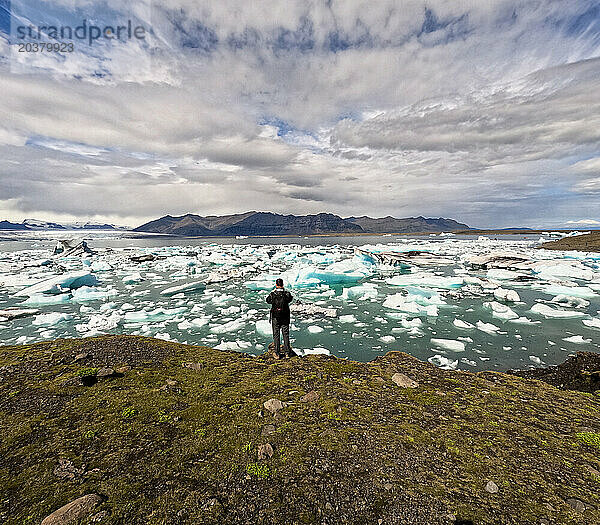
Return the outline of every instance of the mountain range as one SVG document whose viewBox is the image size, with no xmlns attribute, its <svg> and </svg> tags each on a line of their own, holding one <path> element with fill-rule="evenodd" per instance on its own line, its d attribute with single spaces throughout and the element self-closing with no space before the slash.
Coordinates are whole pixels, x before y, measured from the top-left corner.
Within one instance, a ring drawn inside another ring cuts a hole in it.
<svg viewBox="0 0 600 525">
<path fill-rule="evenodd" d="M 50 230 L 125 230 L 126 228 L 111 224 L 106 224 L 88 221 L 84 222 L 64 223 L 64 224 L 33 219 L 26 219 L 20 223 L 15 223 L 4 220 L 0 222 L 0 230 L 25 231 Z"/>
<path fill-rule="evenodd" d="M 321 213 L 314 215 L 282 215 L 269 212 L 252 212 L 221 216 L 202 216 L 191 214 L 175 217 L 168 215 L 137 227 L 132 231 L 187 236 L 257 236 L 302 235 L 341 233 L 345 234 L 380 233 L 428 233 L 470 229 L 470 227 L 451 219 L 421 217 L 397 219 L 390 216 L 382 218 L 373 218 L 365 216 L 344 218 L 328 213 Z"/>
</svg>

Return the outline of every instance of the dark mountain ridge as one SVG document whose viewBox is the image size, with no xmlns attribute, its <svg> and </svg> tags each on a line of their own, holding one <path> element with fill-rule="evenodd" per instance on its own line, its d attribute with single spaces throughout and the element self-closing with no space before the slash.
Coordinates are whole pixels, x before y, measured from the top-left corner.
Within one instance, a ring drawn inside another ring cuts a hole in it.
<svg viewBox="0 0 600 525">
<path fill-rule="evenodd" d="M 221 216 L 202 216 L 191 214 L 176 217 L 168 215 L 137 227 L 132 231 L 187 236 L 235 236 L 240 235 L 253 236 L 300 235 L 341 233 L 393 233 L 440 232 L 471 229 L 470 227 L 452 219 L 440 218 L 426 218 L 422 217 L 398 219 L 390 216 L 382 218 L 358 217 L 343 218 L 329 213 L 321 213 L 313 215 L 284 215 L 268 212 L 253 212 Z"/>
</svg>

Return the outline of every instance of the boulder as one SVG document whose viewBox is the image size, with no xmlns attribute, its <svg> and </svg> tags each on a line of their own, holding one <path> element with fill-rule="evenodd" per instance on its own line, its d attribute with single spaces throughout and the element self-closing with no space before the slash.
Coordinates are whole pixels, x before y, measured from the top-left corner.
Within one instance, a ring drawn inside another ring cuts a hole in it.
<svg viewBox="0 0 600 525">
<path fill-rule="evenodd" d="M 77 523 L 78 521 L 89 517 L 95 507 L 102 502 L 102 498 L 96 494 L 87 494 L 63 506 L 48 516 L 42 521 L 41 525 L 68 525 Z"/>
<path fill-rule="evenodd" d="M 282 409 L 285 407 L 285 404 L 281 401 L 277 399 L 273 398 L 267 401 L 263 404 L 264 408 L 273 414 Z"/>
<path fill-rule="evenodd" d="M 394 373 L 391 379 L 398 386 L 404 388 L 415 388 L 419 386 L 419 383 L 408 376 L 404 374 L 400 373 Z"/>
<path fill-rule="evenodd" d="M 494 494 L 498 493 L 499 489 L 497 485 L 492 481 L 488 481 L 486 485 L 485 486 L 485 490 L 489 493 Z"/>
<path fill-rule="evenodd" d="M 319 392 L 312 390 L 300 398 L 300 401 L 306 403 L 312 403 L 317 402 L 320 396 Z"/>
<path fill-rule="evenodd" d="M 258 459 L 259 461 L 269 459 L 272 457 L 274 452 L 272 446 L 268 443 L 259 446 L 258 451 Z"/>
</svg>

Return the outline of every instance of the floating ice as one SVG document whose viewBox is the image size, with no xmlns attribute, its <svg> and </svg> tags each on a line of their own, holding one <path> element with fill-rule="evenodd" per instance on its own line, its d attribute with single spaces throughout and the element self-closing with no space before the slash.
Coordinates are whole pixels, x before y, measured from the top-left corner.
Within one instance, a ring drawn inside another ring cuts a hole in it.
<svg viewBox="0 0 600 525">
<path fill-rule="evenodd" d="M 492 302 L 485 302 L 483 306 L 492 309 L 492 315 L 497 318 L 505 320 L 516 319 L 519 317 L 511 308 L 506 305 L 494 301 Z"/>
<path fill-rule="evenodd" d="M 170 309 L 160 307 L 152 310 L 129 312 L 125 313 L 125 322 L 132 324 L 142 324 L 147 323 L 160 322 L 173 319 L 186 311 L 185 307 Z"/>
<path fill-rule="evenodd" d="M 307 328 L 307 329 L 309 333 L 314 334 L 320 333 L 324 331 L 324 330 L 322 327 L 314 325 L 312 325 Z"/>
<path fill-rule="evenodd" d="M 499 332 L 499 327 L 496 326 L 490 323 L 486 323 L 481 320 L 476 322 L 476 328 L 483 332 L 491 334 L 495 334 L 498 330 Z"/>
<path fill-rule="evenodd" d="M 172 287 L 166 289 L 161 291 L 161 295 L 168 296 L 173 296 L 180 293 L 196 292 L 203 290 L 207 287 L 204 282 L 196 281 Z"/>
<path fill-rule="evenodd" d="M 498 300 L 502 300 L 512 302 L 519 302 L 520 300 L 519 294 L 516 291 L 502 288 L 498 288 L 494 290 L 494 297 Z"/>
<path fill-rule="evenodd" d="M 34 306 L 47 306 L 52 305 L 63 304 L 68 303 L 71 299 L 71 295 L 67 293 L 66 294 L 50 295 L 40 294 L 36 294 L 29 297 L 22 303 L 23 305 Z"/>
<path fill-rule="evenodd" d="M 354 315 L 350 314 L 348 315 L 344 315 L 339 317 L 339 322 L 342 323 L 356 323 L 357 321 L 356 317 Z"/>
<path fill-rule="evenodd" d="M 400 310 L 407 313 L 430 316 L 434 317 L 438 315 L 438 306 L 435 304 L 423 305 L 424 300 L 419 300 L 417 296 L 411 294 L 407 295 L 402 293 L 397 293 L 387 297 L 383 303 L 383 307 Z"/>
<path fill-rule="evenodd" d="M 566 342 L 577 344 L 587 344 L 591 343 L 591 339 L 582 338 L 584 337 L 580 335 L 576 335 L 561 339 Z"/>
<path fill-rule="evenodd" d="M 51 312 L 53 313 L 41 314 L 36 316 L 32 323 L 33 325 L 40 326 L 53 326 L 59 323 L 69 321 L 74 318 L 72 314 L 65 313 Z"/>
<path fill-rule="evenodd" d="M 431 338 L 431 344 L 437 347 L 445 350 L 449 350 L 455 352 L 461 352 L 465 351 L 465 343 L 457 340 L 436 338 Z"/>
<path fill-rule="evenodd" d="M 125 284 L 135 284 L 140 282 L 144 280 L 139 272 L 136 272 L 131 274 L 127 275 L 122 278 L 122 282 Z"/>
<path fill-rule="evenodd" d="M 466 321 L 458 319 L 455 319 L 452 324 L 458 328 L 465 329 L 472 329 L 476 327 L 472 324 Z"/>
<path fill-rule="evenodd" d="M 72 296 L 72 300 L 76 302 L 82 302 L 100 300 L 105 300 L 118 295 L 118 291 L 113 289 L 102 289 L 92 288 L 88 286 L 84 286 L 73 291 Z"/>
<path fill-rule="evenodd" d="M 565 319 L 570 318 L 585 317 L 586 315 L 584 312 L 568 310 L 555 309 L 547 305 L 538 303 L 532 307 L 530 311 L 537 314 L 541 315 L 547 318 L 563 318 Z"/>
<path fill-rule="evenodd" d="M 372 283 L 365 283 L 365 284 L 343 289 L 341 296 L 341 298 L 346 300 L 351 299 L 365 300 L 377 297 L 378 292 L 377 289 L 377 285 Z"/>
<path fill-rule="evenodd" d="M 453 370 L 457 368 L 459 361 L 457 360 L 453 360 L 438 354 L 428 358 L 428 362 L 442 369 Z"/>
<path fill-rule="evenodd" d="M 95 276 L 87 271 L 78 271 L 49 278 L 27 287 L 21 290 L 14 295 L 17 297 L 31 296 L 41 294 L 57 294 L 84 286 L 96 286 L 97 280 Z"/>
<path fill-rule="evenodd" d="M 433 273 L 417 272 L 418 273 L 413 273 L 395 276 L 386 280 L 387 283 L 394 286 L 417 286 L 426 288 L 447 289 L 460 288 L 463 284 L 463 279 L 460 277 L 448 277 L 437 275 Z"/>
<path fill-rule="evenodd" d="M 268 320 L 260 320 L 255 322 L 255 328 L 256 332 L 262 336 L 267 337 L 271 337 L 272 335 L 272 327 Z"/>
<path fill-rule="evenodd" d="M 387 336 L 383 336 L 379 338 L 379 340 L 387 344 L 392 343 L 396 341 L 396 339 L 394 336 L 388 335 Z"/>
<path fill-rule="evenodd" d="M 533 355 L 530 355 L 529 358 L 532 362 L 538 365 L 542 365 L 544 364 L 542 360 L 538 357 Z"/>
<path fill-rule="evenodd" d="M 591 328 L 596 328 L 600 329 L 600 318 L 594 318 L 590 319 L 586 319 L 582 320 L 582 323 L 586 326 L 590 327 Z"/>
<path fill-rule="evenodd" d="M 244 320 L 240 319 L 236 319 L 231 321 L 221 324 L 211 326 L 210 331 L 212 333 L 218 334 L 235 332 L 245 327 L 246 324 Z"/>
</svg>

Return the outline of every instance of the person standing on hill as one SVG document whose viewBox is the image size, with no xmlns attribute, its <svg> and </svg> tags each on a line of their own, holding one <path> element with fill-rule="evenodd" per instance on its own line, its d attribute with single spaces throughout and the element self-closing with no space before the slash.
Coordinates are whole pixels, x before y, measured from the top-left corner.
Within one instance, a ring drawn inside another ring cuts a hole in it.
<svg viewBox="0 0 600 525">
<path fill-rule="evenodd" d="M 276 281 L 276 288 L 266 297 L 266 302 L 271 304 L 270 317 L 270 322 L 272 327 L 274 347 L 274 357 L 277 359 L 284 357 L 292 357 L 296 355 L 291 348 L 289 338 L 290 311 L 289 304 L 293 299 L 292 293 L 284 289 L 283 280 L 279 277 Z M 281 354 L 280 345 L 280 330 L 283 335 L 284 356 Z"/>
</svg>

